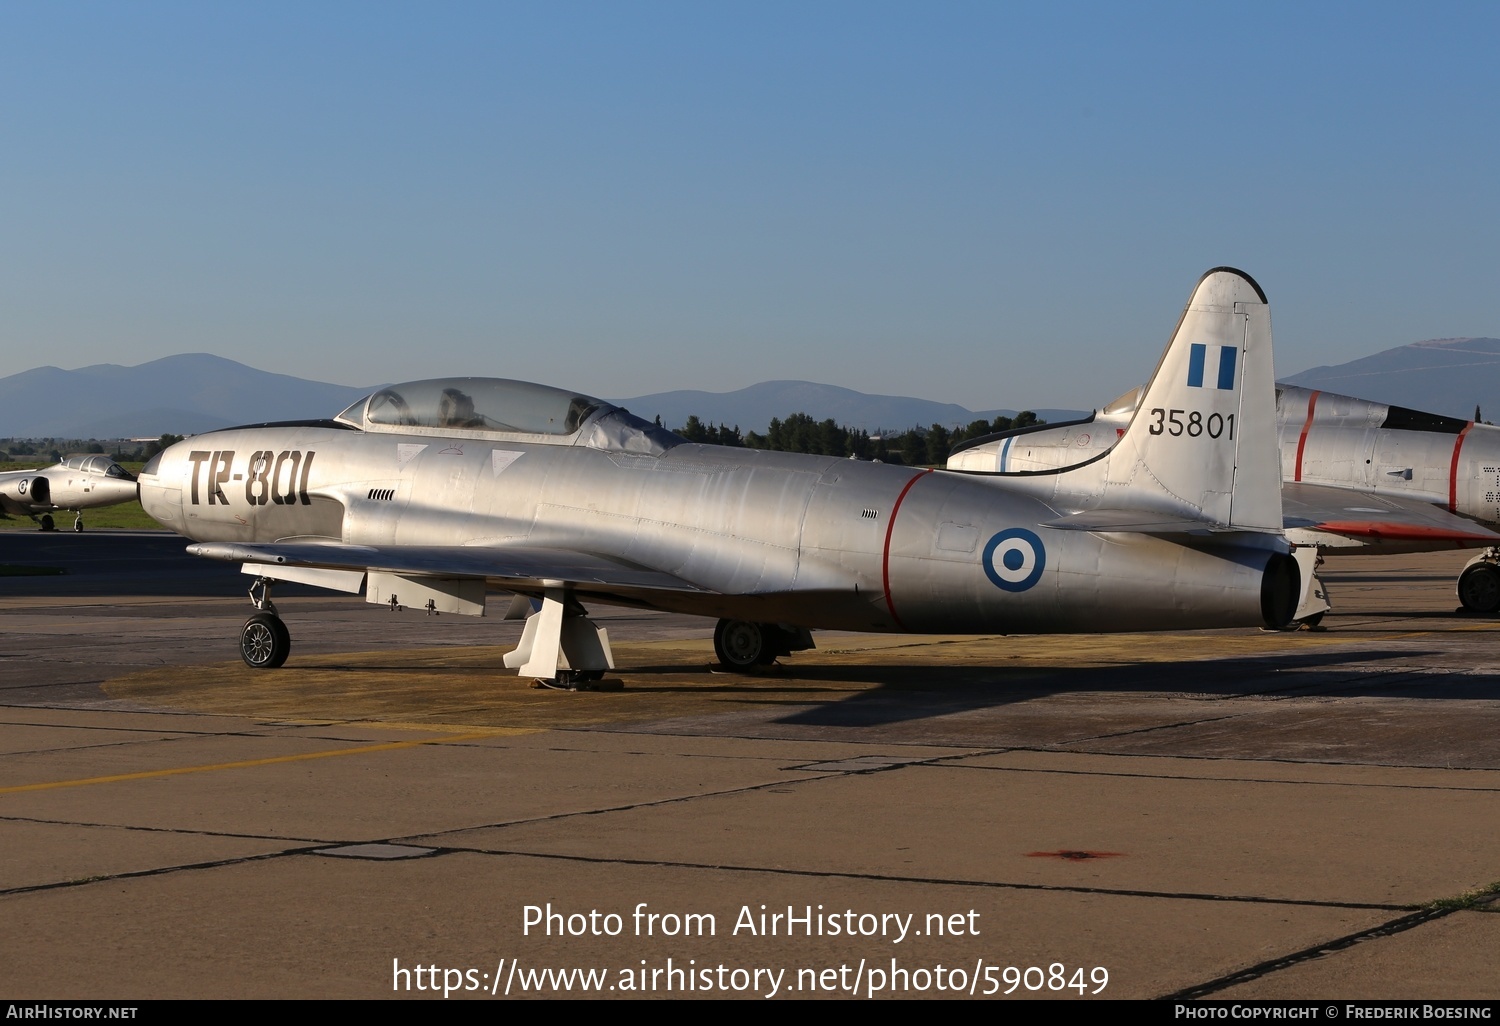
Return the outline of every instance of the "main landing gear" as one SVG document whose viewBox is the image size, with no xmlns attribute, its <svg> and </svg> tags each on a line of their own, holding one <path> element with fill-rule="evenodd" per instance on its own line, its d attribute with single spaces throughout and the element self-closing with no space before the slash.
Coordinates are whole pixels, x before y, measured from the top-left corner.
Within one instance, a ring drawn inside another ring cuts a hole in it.
<svg viewBox="0 0 1500 1026">
<path fill-rule="evenodd" d="M 249 590 L 251 600 L 257 611 L 243 624 L 240 641 L 241 656 L 246 665 L 254 669 L 275 669 L 284 664 L 290 652 L 291 642 L 289 631 L 278 614 L 270 597 L 271 579 L 259 577 Z"/>
<path fill-rule="evenodd" d="M 797 629 L 776 624 L 727 619 L 720 619 L 715 629 L 714 638 L 715 652 L 721 666 L 730 672 L 747 673 L 771 664 L 779 657 L 815 647 L 810 634 L 806 629 Z"/>
<path fill-rule="evenodd" d="M 54 517 L 50 513 L 46 513 L 34 517 L 38 524 L 41 531 L 50 532 L 57 530 Z M 74 532 L 81 533 L 85 530 L 81 511 L 75 511 L 75 518 L 72 528 Z"/>
<path fill-rule="evenodd" d="M 1460 611 L 1478 615 L 1494 615 L 1500 612 L 1500 548 L 1490 548 L 1467 564 L 1457 581 L 1457 592 L 1461 607 Z"/>
</svg>

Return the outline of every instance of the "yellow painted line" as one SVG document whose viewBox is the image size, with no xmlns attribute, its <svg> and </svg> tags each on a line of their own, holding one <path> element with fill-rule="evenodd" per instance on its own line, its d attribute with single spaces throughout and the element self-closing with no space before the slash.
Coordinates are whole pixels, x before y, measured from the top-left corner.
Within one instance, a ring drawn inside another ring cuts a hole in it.
<svg viewBox="0 0 1500 1026">
<path fill-rule="evenodd" d="M 434 744 L 465 742 L 498 736 L 499 731 L 487 730 L 467 734 L 411 741 L 393 742 L 336 750 L 196 766 L 190 766 L 70 780 L 48 782 L 0 788 L 0 795 L 158 778 L 186 774 L 248 768 L 312 760 L 383 752 Z"/>
</svg>

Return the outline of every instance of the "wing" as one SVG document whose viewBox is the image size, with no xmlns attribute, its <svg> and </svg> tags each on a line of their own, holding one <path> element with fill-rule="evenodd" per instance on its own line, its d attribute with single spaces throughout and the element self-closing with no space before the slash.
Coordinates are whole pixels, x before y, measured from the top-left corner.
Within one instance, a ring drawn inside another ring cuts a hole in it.
<svg viewBox="0 0 1500 1026">
<path fill-rule="evenodd" d="M 266 566 L 271 577 L 279 567 L 337 571 L 346 574 L 383 573 L 422 578 L 475 580 L 522 592 L 540 592 L 550 581 L 564 582 L 579 594 L 630 599 L 654 592 L 703 593 L 700 589 L 671 574 L 590 553 L 563 549 L 514 546 L 374 546 L 313 542 L 284 542 L 276 543 L 199 543 L 188 546 L 187 552 L 204 557 Z"/>
<path fill-rule="evenodd" d="M 1284 522 L 1289 539 L 1300 544 L 1313 544 L 1329 549 L 1373 548 L 1392 553 L 1487 547 L 1500 544 L 1500 534 L 1420 499 L 1377 494 L 1372 492 L 1288 482 L 1283 485 L 1282 496 Z"/>
</svg>

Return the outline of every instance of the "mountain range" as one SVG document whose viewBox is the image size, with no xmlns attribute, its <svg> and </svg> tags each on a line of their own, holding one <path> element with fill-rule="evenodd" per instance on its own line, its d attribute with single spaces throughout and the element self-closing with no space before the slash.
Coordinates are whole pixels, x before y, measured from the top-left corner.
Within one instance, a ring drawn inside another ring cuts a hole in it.
<svg viewBox="0 0 1500 1026">
<path fill-rule="evenodd" d="M 238 424 L 332 416 L 374 389 L 323 383 L 257 370 L 231 360 L 207 354 L 181 354 L 130 367 L 103 363 L 71 371 L 47 366 L 0 378 L 0 438 L 114 438 L 155 437 L 167 432 L 186 435 Z"/>
<path fill-rule="evenodd" d="M 316 382 L 254 369 L 229 359 L 207 354 L 183 354 L 132 367 L 104 364 L 70 371 L 44 366 L 0 379 L 0 438 L 147 438 L 169 433 L 188 435 L 240 424 L 330 417 L 382 385 L 355 387 Z M 772 418 L 800 412 L 855 428 L 904 430 L 919 425 L 965 426 L 976 419 L 1015 414 L 1010 410 L 971 411 L 957 405 L 905 397 L 870 395 L 844 388 L 799 381 L 777 381 L 725 393 L 678 391 L 611 400 L 639 415 L 676 429 L 696 414 L 702 421 L 764 432 Z M 1075 410 L 1035 410 L 1040 417 L 1053 421 L 1078 416 Z"/>
<path fill-rule="evenodd" d="M 1282 379 L 1287 383 L 1464 419 L 1473 417 L 1476 406 L 1488 411 L 1492 420 L 1500 407 L 1500 339 L 1480 337 L 1429 340 L 1395 348 L 1335 366 L 1319 366 Z"/>
<path fill-rule="evenodd" d="M 379 386 L 340 386 L 267 372 L 210 354 L 182 354 L 131 367 L 103 364 L 70 371 L 46 366 L 0 378 L 0 438 L 124 438 L 197 433 L 238 424 L 330 417 Z M 666 427 L 679 427 L 693 414 L 703 421 L 764 432 L 771 419 L 798 412 L 873 432 L 931 425 L 965 426 L 977 419 L 1014 414 L 1015 410 L 970 410 L 959 405 L 909 397 L 876 395 L 806 381 L 768 381 L 730 392 L 680 390 L 610 400 L 649 420 L 659 415 Z M 1500 338 L 1455 338 L 1421 341 L 1334 366 L 1320 366 L 1283 378 L 1284 382 L 1461 418 L 1472 417 L 1476 405 L 1500 411 L 1500 366 Z M 1077 410 L 1043 408 L 1033 411 L 1050 422 L 1077 418 Z"/>
</svg>

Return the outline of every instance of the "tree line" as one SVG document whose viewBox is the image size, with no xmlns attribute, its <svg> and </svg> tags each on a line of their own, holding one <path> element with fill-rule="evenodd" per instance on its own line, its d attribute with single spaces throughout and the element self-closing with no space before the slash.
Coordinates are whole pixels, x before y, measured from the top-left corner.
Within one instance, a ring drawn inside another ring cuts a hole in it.
<svg viewBox="0 0 1500 1026">
<path fill-rule="evenodd" d="M 1022 411 L 1014 417 L 998 416 L 992 420 L 978 419 L 963 427 L 951 429 L 939 424 L 912 428 L 900 433 L 881 432 L 874 435 L 862 430 L 839 425 L 832 418 L 816 421 L 806 413 L 793 413 L 785 419 L 773 419 L 765 434 L 754 431 L 742 433 L 738 425 L 706 424 L 694 414 L 675 433 L 691 442 L 862 459 L 915 466 L 944 464 L 952 448 L 961 442 L 999 432 L 1046 423 L 1030 411 Z"/>
<path fill-rule="evenodd" d="M 47 460 L 59 462 L 70 454 L 108 454 L 117 462 L 144 462 L 163 449 L 183 439 L 182 435 L 166 433 L 158 439 L 142 443 L 119 439 L 111 440 L 54 438 L 32 439 L 0 438 L 0 460 Z"/>
</svg>

